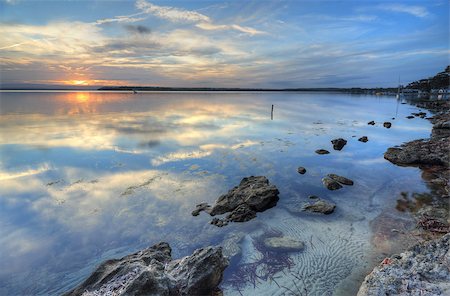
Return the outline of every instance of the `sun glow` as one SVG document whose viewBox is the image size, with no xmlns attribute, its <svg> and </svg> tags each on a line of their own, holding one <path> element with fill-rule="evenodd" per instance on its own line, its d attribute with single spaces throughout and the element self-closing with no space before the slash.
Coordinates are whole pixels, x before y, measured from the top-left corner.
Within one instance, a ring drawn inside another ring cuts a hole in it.
<svg viewBox="0 0 450 296">
<path fill-rule="evenodd" d="M 89 85 L 88 81 L 84 80 L 72 80 L 68 82 L 70 83 L 68 84 L 75 85 Z"/>
</svg>

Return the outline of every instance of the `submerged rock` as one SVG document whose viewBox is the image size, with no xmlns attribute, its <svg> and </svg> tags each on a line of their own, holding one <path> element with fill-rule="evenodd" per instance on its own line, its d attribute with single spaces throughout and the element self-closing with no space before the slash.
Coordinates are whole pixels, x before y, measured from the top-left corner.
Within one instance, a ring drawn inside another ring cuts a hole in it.
<svg viewBox="0 0 450 296">
<path fill-rule="evenodd" d="M 332 179 L 344 185 L 348 185 L 351 186 L 355 183 L 350 179 L 346 178 L 345 177 L 334 174 L 328 174 L 327 176 Z"/>
<path fill-rule="evenodd" d="M 214 206 L 210 209 L 208 208 L 207 212 L 212 216 L 229 213 L 225 219 L 214 218 L 211 222 L 211 224 L 221 227 L 227 225 L 229 221 L 236 222 L 244 222 L 252 219 L 256 217 L 256 212 L 262 212 L 276 205 L 279 199 L 278 195 L 279 192 L 275 185 L 270 185 L 268 179 L 263 176 L 252 176 L 243 178 L 239 185 L 230 190 L 229 192 L 219 197 Z"/>
<path fill-rule="evenodd" d="M 299 251 L 303 250 L 305 246 L 304 242 L 296 240 L 292 238 L 284 236 L 280 236 L 282 237 L 274 237 L 266 238 L 263 242 L 265 247 L 276 250 L 285 251 Z"/>
<path fill-rule="evenodd" d="M 80 285 L 64 295 L 68 296 L 83 295 L 164 295 L 172 296 L 179 295 L 212 295 L 217 290 L 222 278 L 224 269 L 228 266 L 228 260 L 223 257 L 221 247 L 208 247 L 195 250 L 192 255 L 176 260 L 172 260 L 170 247 L 168 243 L 162 242 L 151 247 L 119 259 L 106 260 Z"/>
<path fill-rule="evenodd" d="M 364 142 L 368 142 L 368 137 L 366 136 L 362 136 L 362 137 L 358 139 L 358 141 L 366 143 Z"/>
<path fill-rule="evenodd" d="M 392 124 L 389 122 L 384 122 L 383 125 L 385 128 L 391 128 Z"/>
<path fill-rule="evenodd" d="M 375 125 L 375 122 L 374 121 L 370 121 L 369 123 L 368 121 L 368 125 Z"/>
<path fill-rule="evenodd" d="M 418 244 L 406 252 L 387 258 L 367 276 L 361 286 L 357 295 L 362 296 L 395 295 L 450 295 L 450 234 L 446 234 L 445 236 L 433 241 Z"/>
<path fill-rule="evenodd" d="M 330 152 L 324 149 L 319 149 L 314 152 L 321 155 L 325 154 L 329 154 Z"/>
<path fill-rule="evenodd" d="M 305 174 L 306 173 L 306 169 L 303 167 L 298 167 L 297 171 L 298 171 L 299 174 Z"/>
<path fill-rule="evenodd" d="M 342 188 L 342 185 L 340 184 L 336 181 L 328 177 L 324 177 L 323 179 L 322 177 L 322 182 L 327 189 L 332 190 L 336 190 Z"/>
<path fill-rule="evenodd" d="M 307 211 L 320 213 L 327 214 L 331 214 L 334 210 L 336 206 L 334 203 L 328 202 L 320 199 L 320 200 L 317 201 L 313 203 L 306 203 L 303 207 L 303 209 Z"/>
<path fill-rule="evenodd" d="M 336 150 L 340 151 L 347 143 L 347 141 L 346 140 L 341 138 L 336 138 L 338 139 L 334 139 L 330 142 L 333 144 L 333 149 Z"/>
</svg>

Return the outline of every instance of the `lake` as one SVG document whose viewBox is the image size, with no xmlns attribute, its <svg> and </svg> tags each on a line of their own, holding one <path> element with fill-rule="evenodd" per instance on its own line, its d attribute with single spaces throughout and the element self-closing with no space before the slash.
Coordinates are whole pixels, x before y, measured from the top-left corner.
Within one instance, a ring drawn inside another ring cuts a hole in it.
<svg viewBox="0 0 450 296">
<path fill-rule="evenodd" d="M 234 254 L 222 284 L 225 295 L 288 295 L 305 292 L 309 295 L 354 295 L 366 273 L 389 253 L 402 249 L 408 242 L 399 233 L 414 226 L 409 214 L 397 211 L 395 206 L 402 193 L 429 193 L 418 168 L 396 166 L 382 158 L 386 149 L 406 141 L 430 136 L 431 124 L 426 120 L 404 118 L 419 109 L 390 97 L 320 92 L 228 92 L 220 93 L 198 92 L 143 92 L 138 94 L 114 92 L 0 92 L 0 295 L 59 294 L 79 284 L 104 260 L 123 256 L 161 241 L 171 244 L 174 258 L 189 255 L 194 249 L 209 245 L 223 245 L 225 250 Z M 256 219 L 243 223 L 233 223 L 221 228 L 209 224 L 211 217 L 205 213 L 193 218 L 191 212 L 199 202 L 213 203 L 221 195 L 238 184 L 242 178 L 250 175 L 267 177 L 281 192 L 277 206 L 257 215 Z M 257 242 L 276 233 L 306 242 L 302 252 L 272 254 L 260 249 Z M 310 214 L 299 210 L 311 194 L 336 203 L 336 210 L 330 215 Z M 329 192 L 320 181 L 329 172 L 351 178 L 356 185 Z M 349 142 L 341 151 L 334 151 L 330 141 L 341 136 Z M 320 148 L 330 150 L 330 154 L 318 155 L 314 151 Z M 297 173 L 299 165 L 308 169 L 304 176 Z M 367 144 L 357 141 L 362 135 L 369 138 Z M 382 127 L 385 120 L 393 123 L 390 129 Z M 375 126 L 367 125 L 370 120 L 377 122 Z M 271 104 L 275 110 L 271 119 Z"/>
</svg>

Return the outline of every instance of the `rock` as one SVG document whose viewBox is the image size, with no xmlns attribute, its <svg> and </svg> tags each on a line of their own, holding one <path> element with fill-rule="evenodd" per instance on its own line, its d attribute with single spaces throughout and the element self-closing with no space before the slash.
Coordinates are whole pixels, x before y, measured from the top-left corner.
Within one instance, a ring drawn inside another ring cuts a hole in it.
<svg viewBox="0 0 450 296">
<path fill-rule="evenodd" d="M 389 122 L 384 122 L 383 125 L 385 128 L 389 128 L 393 125 Z"/>
<path fill-rule="evenodd" d="M 368 121 L 368 125 L 375 125 L 375 122 L 374 121 L 370 121 L 369 123 Z"/>
<path fill-rule="evenodd" d="M 333 149 L 336 150 L 340 151 L 347 143 L 348 142 L 344 139 L 340 138 L 336 139 L 334 139 L 330 142 L 333 144 Z"/>
<path fill-rule="evenodd" d="M 358 139 L 358 141 L 366 143 L 364 142 L 368 142 L 368 137 L 366 136 L 362 136 L 362 137 Z"/>
<path fill-rule="evenodd" d="M 293 238 L 283 236 L 281 237 L 274 237 L 266 238 L 264 241 L 264 246 L 270 249 L 276 250 L 279 251 L 288 251 L 286 252 L 295 251 L 299 251 L 303 250 L 305 246 L 304 242 L 293 239 Z"/>
<path fill-rule="evenodd" d="M 226 218 L 228 221 L 239 222 L 245 222 L 250 220 L 256 217 L 256 211 L 252 210 L 247 204 L 241 204 L 235 209 L 230 213 L 228 214 Z"/>
<path fill-rule="evenodd" d="M 330 178 L 326 177 L 325 176 L 322 180 L 322 182 L 327 189 L 332 190 L 336 190 L 342 188 L 342 185 L 341 185 L 336 181 Z"/>
<path fill-rule="evenodd" d="M 210 222 L 211 225 L 214 225 L 218 227 L 222 227 L 228 225 L 228 221 L 224 219 L 217 218 L 213 218 Z"/>
<path fill-rule="evenodd" d="M 325 154 L 329 154 L 330 152 L 324 149 L 319 149 L 314 152 L 321 155 Z"/>
<path fill-rule="evenodd" d="M 64 294 L 68 296 L 83 295 L 156 295 L 211 295 L 217 290 L 222 278 L 224 269 L 228 266 L 228 260 L 224 258 L 220 247 L 208 247 L 195 250 L 193 254 L 178 260 L 172 260 L 170 244 L 163 242 L 151 247 L 119 259 L 108 260 L 102 263 L 84 282 L 74 289 Z"/>
<path fill-rule="evenodd" d="M 357 295 L 362 296 L 395 295 L 449 295 L 450 289 L 450 270 L 449 266 L 450 258 L 450 234 L 446 234 L 441 238 L 428 242 L 418 244 L 409 250 L 399 255 L 395 255 L 389 258 L 385 258 L 379 266 L 375 267 L 373 271 L 366 277 L 361 286 Z"/>
<path fill-rule="evenodd" d="M 406 117 L 408 119 L 413 119 L 415 117 L 411 115 Z"/>
<path fill-rule="evenodd" d="M 206 203 L 201 203 L 197 205 L 196 204 L 196 209 L 192 211 L 192 215 L 194 216 L 198 216 L 201 211 L 206 211 L 207 213 L 210 209 L 212 207 Z"/>
<path fill-rule="evenodd" d="M 219 197 L 214 206 L 210 209 L 206 210 L 211 216 L 219 215 L 229 213 L 225 219 L 214 218 L 211 222 L 211 224 L 221 227 L 227 225 L 229 221 L 238 222 L 244 222 L 252 219 L 256 217 L 256 212 L 262 212 L 276 205 L 279 199 L 278 195 L 279 192 L 275 185 L 270 185 L 268 179 L 263 176 L 251 176 L 241 180 L 240 184 L 232 189 L 227 193 Z"/>
<path fill-rule="evenodd" d="M 417 140 L 406 143 L 399 148 L 388 148 L 384 155 L 384 158 L 395 164 L 404 165 L 436 165 L 449 166 L 448 140 L 445 138 L 440 139 Z"/>
<path fill-rule="evenodd" d="M 303 207 L 303 209 L 307 211 L 320 213 L 327 214 L 327 215 L 332 213 L 334 210 L 336 206 L 335 204 L 323 200 L 319 200 L 313 203 L 306 203 Z"/>
<path fill-rule="evenodd" d="M 348 185 L 351 186 L 353 185 L 353 181 L 347 178 L 334 174 L 328 174 L 327 176 L 332 179 L 344 185 Z"/>
<path fill-rule="evenodd" d="M 306 173 L 306 169 L 303 167 L 298 167 L 297 171 L 298 171 L 299 174 L 305 174 Z"/>
<path fill-rule="evenodd" d="M 311 195 L 307 197 L 310 199 L 319 199 L 319 197 L 315 195 Z"/>
</svg>

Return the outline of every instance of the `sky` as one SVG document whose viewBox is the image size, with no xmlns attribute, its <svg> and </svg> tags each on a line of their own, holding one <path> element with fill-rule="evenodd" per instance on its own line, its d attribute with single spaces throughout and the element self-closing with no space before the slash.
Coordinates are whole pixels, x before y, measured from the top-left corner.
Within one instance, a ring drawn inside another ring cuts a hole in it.
<svg viewBox="0 0 450 296">
<path fill-rule="evenodd" d="M 341 1 L 300 0 L 292 1 L 158 1 L 154 0 L 118 1 L 78 1 L 0 0 L 0 80 L 2 85 L 19 85 L 46 84 L 71 86 L 135 85 L 197 87 L 253 87 L 276 88 L 315 87 L 377 87 L 396 86 L 400 78 L 402 84 L 433 75 L 443 70 L 449 63 L 449 0 L 395 1 Z"/>
</svg>

